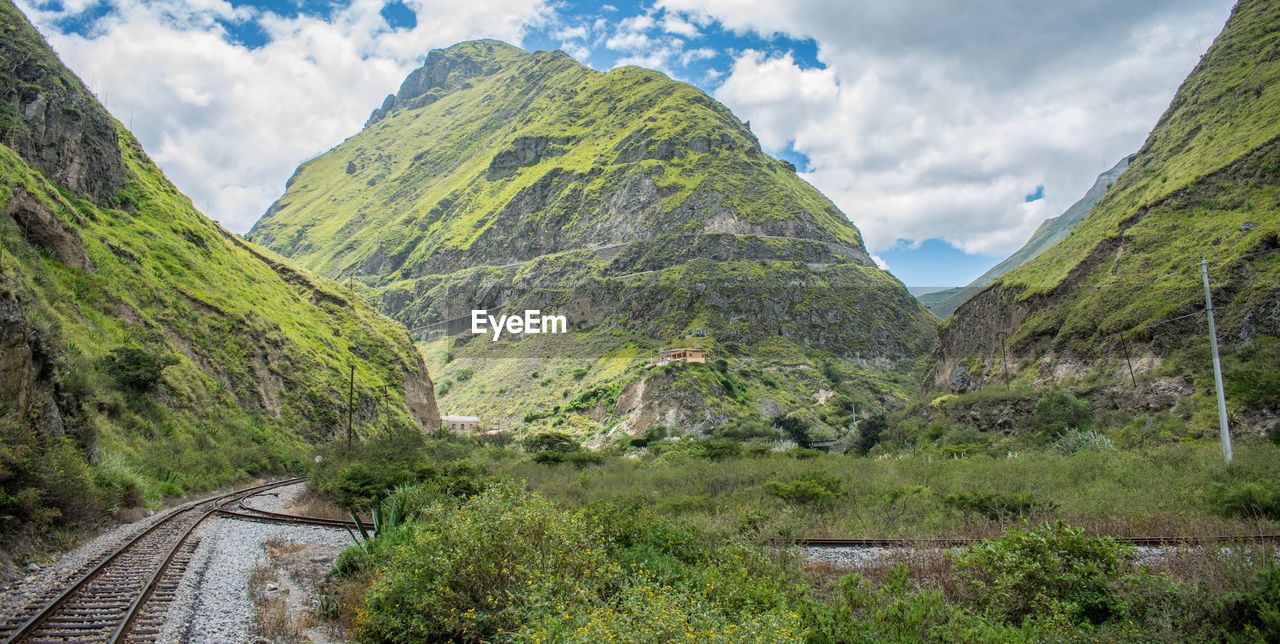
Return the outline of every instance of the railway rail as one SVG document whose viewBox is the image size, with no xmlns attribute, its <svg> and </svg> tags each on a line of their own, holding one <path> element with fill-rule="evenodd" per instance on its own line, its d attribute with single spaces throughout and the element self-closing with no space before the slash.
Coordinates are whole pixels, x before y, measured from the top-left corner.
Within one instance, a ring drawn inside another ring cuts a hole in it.
<svg viewBox="0 0 1280 644">
<path fill-rule="evenodd" d="M 259 509 L 247 504 L 248 499 L 274 489 L 304 482 L 305 477 L 259 485 L 179 507 L 122 545 L 84 566 L 64 588 L 51 590 L 0 625 L 0 635 L 6 643 L 27 642 L 145 642 L 158 640 L 168 603 L 172 600 L 198 543 L 190 537 L 200 523 L 212 516 L 260 522 L 352 529 L 358 527 L 355 521 L 287 514 Z M 774 545 L 825 548 L 947 548 L 976 543 L 980 538 L 800 538 L 773 541 Z M 1280 534 L 1201 537 L 1171 536 L 1115 538 L 1135 546 L 1194 546 L 1210 544 L 1280 542 Z"/>
<path fill-rule="evenodd" d="M 341 528 L 355 526 L 354 522 L 282 514 L 254 509 L 244 504 L 246 499 L 273 489 L 303 482 L 306 478 L 296 478 L 243 489 L 216 497 L 180 506 L 128 541 L 80 569 L 67 586 L 51 590 L 0 625 L 0 636 L 7 642 L 86 642 L 155 641 L 159 636 L 167 604 L 173 600 L 180 580 L 195 550 L 198 541 L 190 538 L 196 527 L 209 516 L 225 516 L 237 519 Z"/>
<path fill-rule="evenodd" d="M 797 539 L 773 540 L 773 544 L 782 546 L 791 545 L 824 548 L 919 548 L 923 547 L 946 548 L 969 545 L 984 540 L 981 538 L 795 538 Z M 1209 544 L 1240 543 L 1280 543 L 1280 534 L 1262 534 L 1260 535 L 1237 535 L 1202 537 L 1172 536 L 1112 537 L 1117 541 L 1131 545 L 1145 547 L 1180 546 L 1199 546 Z"/>
</svg>

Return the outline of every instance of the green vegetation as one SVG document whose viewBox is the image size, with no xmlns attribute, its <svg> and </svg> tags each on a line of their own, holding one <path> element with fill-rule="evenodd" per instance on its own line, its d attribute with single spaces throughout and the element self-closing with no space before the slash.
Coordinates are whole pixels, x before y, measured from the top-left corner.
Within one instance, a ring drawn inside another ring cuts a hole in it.
<svg viewBox="0 0 1280 644">
<path fill-rule="evenodd" d="M 388 492 L 377 506 L 404 519 L 345 551 L 334 569 L 336 593 L 357 599 L 335 611 L 353 620 L 357 641 L 666 641 L 700 638 L 716 641 L 1004 641 L 1094 639 L 1126 641 L 1212 641 L 1234 632 L 1244 641 L 1264 641 L 1278 633 L 1273 617 L 1280 604 L 1271 548 L 1178 555 L 1153 569 L 1136 561 L 1132 549 L 1098 533 L 1223 534 L 1275 530 L 1275 519 L 1222 518 L 1215 485 L 1272 482 L 1280 473 L 1280 449 L 1263 441 L 1243 442 L 1236 466 L 1223 469 L 1213 444 L 1169 444 L 1141 453 L 1083 450 L 1067 457 L 1051 450 L 1002 459 L 979 456 L 940 459 L 936 448 L 915 448 L 885 459 L 827 454 L 745 453 L 746 443 L 724 438 L 671 440 L 654 427 L 642 448 L 630 445 L 600 452 L 599 464 L 575 467 L 539 459 L 538 454 L 578 452 L 570 436 L 544 433 L 505 448 L 446 434 L 425 440 L 417 467 L 485 472 L 497 482 L 453 493 L 430 481 Z M 854 573 L 806 563 L 793 551 L 771 552 L 768 539 L 797 536 L 938 536 L 977 533 L 993 537 L 967 549 L 861 566 Z M 707 443 L 738 444 L 737 454 L 708 455 Z M 1205 490 L 1204 495 L 1169 495 L 1169 489 Z M 970 492 L 974 481 L 984 481 L 989 491 Z M 884 433 L 899 433 L 891 420 Z"/>
<path fill-rule="evenodd" d="M 0 355 L 0 535 L 5 556 L 63 539 L 60 529 L 100 520 L 108 510 L 156 504 L 161 499 L 270 473 L 300 470 L 311 443 L 329 438 L 344 410 L 348 364 L 356 363 L 356 396 L 363 410 L 356 422 L 415 428 L 419 421 L 405 403 L 405 382 L 427 383 L 425 369 L 405 331 L 330 281 L 313 277 L 227 232 L 198 213 L 153 164 L 130 133 L 109 117 L 11 4 L 0 7 L 5 36 L 0 51 L 8 68 L 22 67 L 21 75 L 5 74 L 0 84 L 21 84 L 2 102 L 6 140 L 20 142 L 22 128 L 47 127 L 46 135 L 77 140 L 84 158 L 63 158 L 67 165 L 84 168 L 91 184 L 81 185 L 11 148 L 0 145 L 0 336 L 6 340 Z M 16 101 L 39 94 L 53 104 L 74 105 L 83 118 L 65 123 L 30 124 Z"/>
<path fill-rule="evenodd" d="M 1209 261 L 1217 327 L 1227 363 L 1235 365 L 1229 376 L 1235 414 L 1255 431 L 1269 430 L 1275 403 L 1274 356 L 1277 330 L 1274 323 L 1262 323 L 1280 291 L 1280 221 L 1274 214 L 1280 195 L 1280 61 L 1270 53 L 1280 42 L 1280 34 L 1269 27 L 1280 21 L 1280 6 L 1265 0 L 1242 0 L 1222 32 L 1185 81 L 1131 164 L 1079 225 L 1056 245 L 1005 275 L 958 309 L 942 334 L 943 342 L 933 369 L 950 369 L 967 358 L 985 365 L 1000 364 L 1000 347 L 989 340 L 1012 323 L 1007 343 L 1010 369 L 1027 382 L 1055 374 L 1054 381 L 1095 380 L 1095 384 L 1116 383 L 1128 377 L 1123 336 L 1141 379 L 1195 382 L 1194 411 L 1205 431 L 1214 423 L 1213 396 L 1201 393 L 1212 386 L 1203 318 L 1204 296 L 1199 268 L 1202 255 Z M 934 373 L 931 385 L 942 385 L 949 373 Z M 1265 368 L 1254 355 L 1272 356 Z M 998 371 L 985 375 L 988 381 L 998 378 Z"/>
<path fill-rule="evenodd" d="M 649 380 L 639 403 L 657 415 L 679 407 L 687 414 L 708 414 L 711 424 L 761 417 L 764 401 L 787 412 L 811 405 L 815 392 L 840 385 L 875 410 L 915 388 L 907 375 L 933 344 L 936 322 L 892 276 L 872 265 L 857 230 L 833 204 L 783 163 L 764 154 L 746 125 L 701 91 L 652 71 L 626 67 L 600 74 L 557 52 L 527 52 L 493 41 L 472 41 L 433 51 L 388 111 L 379 110 L 361 132 L 298 169 L 286 192 L 249 234 L 251 238 L 323 274 L 352 276 L 379 297 L 384 311 L 410 328 L 440 333 L 442 320 L 461 320 L 472 308 L 571 312 L 569 336 L 515 338 L 492 342 L 466 332 L 423 342 L 446 410 L 481 416 L 490 427 L 566 431 L 593 445 L 625 419 L 628 412 L 613 409 L 625 388 Z M 704 344 L 724 367 L 663 372 L 656 379 L 640 372 L 661 347 Z M 808 423 L 832 435 L 836 424 L 815 418 Z"/>
</svg>

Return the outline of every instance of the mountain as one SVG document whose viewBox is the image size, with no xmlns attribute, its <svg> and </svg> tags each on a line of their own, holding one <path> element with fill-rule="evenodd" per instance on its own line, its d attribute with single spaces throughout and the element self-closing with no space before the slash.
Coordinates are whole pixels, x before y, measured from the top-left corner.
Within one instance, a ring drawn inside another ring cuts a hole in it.
<svg viewBox="0 0 1280 644">
<path fill-rule="evenodd" d="M 979 290 L 1003 275 L 1043 252 L 1061 240 L 1087 215 L 1089 211 L 1115 182 L 1128 165 L 1133 156 L 1126 156 L 1110 169 L 1099 175 L 1092 186 L 1083 197 L 1058 216 L 1045 220 L 1022 247 L 964 287 L 933 292 L 917 296 L 918 300 L 939 318 L 945 319 L 961 304 Z"/>
<path fill-rule="evenodd" d="M 347 420 L 349 365 L 355 365 L 355 422 L 365 425 L 439 426 L 432 385 L 423 361 L 402 326 L 386 318 L 338 284 L 306 273 L 269 251 L 238 238 L 201 215 L 148 158 L 134 137 L 108 114 L 11 3 L 0 4 L 0 168 L 0 420 L 0 533 L 94 519 L 106 508 L 126 506 L 299 465 L 308 444 L 334 436 Z"/>
<path fill-rule="evenodd" d="M 597 73 L 561 52 L 529 52 L 488 39 L 434 51 L 371 116 L 362 131 L 296 170 L 283 195 L 250 231 L 249 238 L 318 272 L 362 284 L 387 314 L 434 341 L 424 349 L 450 387 L 442 399 L 451 410 L 478 412 L 500 426 L 545 419 L 597 433 L 620 423 L 630 432 L 650 424 L 678 424 L 706 429 L 736 417 L 814 407 L 836 383 L 820 373 L 823 363 L 853 379 L 849 395 L 876 406 L 893 397 L 881 375 L 907 372 L 931 348 L 936 323 L 893 276 L 874 267 L 857 230 L 829 200 L 795 174 L 794 166 L 764 154 L 746 124 L 701 91 L 657 72 L 629 66 Z M 468 316 L 472 309 L 549 310 L 566 315 L 571 334 L 506 343 L 471 336 Z M 660 347 L 705 344 L 723 370 L 643 371 Z"/>
<path fill-rule="evenodd" d="M 1058 244 L 993 282 L 959 307 L 940 331 L 940 344 L 932 358 L 926 386 L 959 392 L 1002 379 L 1001 338 L 1005 338 L 1008 368 L 1017 382 L 1044 385 L 1087 379 L 1095 385 L 1129 379 L 1129 363 L 1140 378 L 1136 395 L 1165 390 L 1165 407 L 1180 404 L 1207 426 L 1216 425 L 1200 260 L 1208 259 L 1215 316 L 1226 372 L 1228 405 L 1245 425 L 1268 427 L 1280 405 L 1280 384 L 1273 373 L 1280 357 L 1280 216 L 1280 27 L 1280 4 L 1259 0 L 1241 0 L 1219 36 L 1191 72 L 1129 166 L 1083 221 Z"/>
</svg>

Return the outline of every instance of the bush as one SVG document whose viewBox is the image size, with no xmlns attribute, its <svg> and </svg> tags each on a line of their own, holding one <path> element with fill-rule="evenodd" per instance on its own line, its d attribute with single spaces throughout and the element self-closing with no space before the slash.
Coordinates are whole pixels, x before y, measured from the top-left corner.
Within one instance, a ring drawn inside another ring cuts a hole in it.
<svg viewBox="0 0 1280 644">
<path fill-rule="evenodd" d="M 817 473 L 808 473 L 791 482 L 784 482 L 773 480 L 766 482 L 764 488 L 770 494 L 787 502 L 805 504 L 821 504 L 830 503 L 844 495 L 843 487 L 839 478 L 833 475 Z"/>
<path fill-rule="evenodd" d="M 155 356 L 141 349 L 133 347 L 121 347 L 112 351 L 105 360 L 105 371 L 114 377 L 123 388 L 141 394 L 151 391 L 160 380 L 164 368 L 177 364 L 180 360 L 171 355 Z"/>
<path fill-rule="evenodd" d="M 1091 427 L 1093 411 L 1089 402 L 1078 399 L 1065 389 L 1056 388 L 1041 396 L 1034 407 L 1034 424 L 1037 431 L 1043 436 L 1055 438 L 1071 428 L 1086 430 Z"/>
<path fill-rule="evenodd" d="M 860 455 L 866 455 L 879 441 L 888 428 L 887 420 L 883 414 L 876 414 L 858 423 L 857 428 L 858 435 L 853 447 Z"/>
<path fill-rule="evenodd" d="M 1253 519 L 1261 517 L 1280 520 L 1280 483 L 1273 481 L 1266 483 L 1250 481 L 1230 484 L 1218 482 L 1210 483 L 1205 490 L 1205 498 L 1213 512 L 1226 516 L 1235 516 Z"/>
<path fill-rule="evenodd" d="M 1013 495 L 1007 495 L 992 493 L 959 493 L 950 495 L 943 499 L 944 506 L 967 512 L 975 513 L 997 521 L 1005 521 L 1015 517 L 1024 518 L 1038 510 L 1051 510 L 1055 506 L 1051 503 L 1041 502 L 1028 493 Z"/>
<path fill-rule="evenodd" d="M 776 427 L 784 432 L 801 447 L 807 447 L 810 442 L 809 431 L 810 433 L 810 426 L 800 419 L 795 416 L 785 415 L 778 415 L 772 419 L 772 424 Z"/>
<path fill-rule="evenodd" d="M 1071 455 L 1083 451 L 1115 451 L 1115 446 L 1111 440 L 1094 430 L 1080 430 L 1072 427 L 1062 434 L 1052 445 L 1053 450 L 1065 455 Z"/>
<path fill-rule="evenodd" d="M 783 433 L 761 420 L 740 420 L 723 425 L 713 430 L 712 435 L 717 438 L 729 439 L 741 441 L 754 440 L 763 440 L 770 441 L 777 440 Z"/>
<path fill-rule="evenodd" d="M 564 511 L 538 495 L 525 492 L 509 484 L 499 484 L 470 499 L 457 509 L 436 508 L 426 523 L 410 525 L 391 534 L 372 551 L 375 561 L 383 573 L 369 588 L 355 634 L 359 639 L 381 641 L 476 641 L 519 631 L 535 613 L 568 602 L 591 605 L 602 601 L 604 592 L 622 582 L 622 569 L 608 557 L 598 531 L 582 513 Z"/>
<path fill-rule="evenodd" d="M 742 443 L 738 441 L 727 439 L 708 438 L 697 442 L 698 451 L 698 455 L 709 460 L 716 461 L 720 461 L 729 458 L 740 456 L 742 451 Z"/>
<path fill-rule="evenodd" d="M 1027 635 L 1002 623 L 948 602 L 943 592 L 914 590 L 906 563 L 898 563 L 891 568 L 882 584 L 877 588 L 859 575 L 846 575 L 837 582 L 837 604 L 830 609 L 811 605 L 808 622 L 814 628 L 809 641 L 843 642 L 1022 642 L 1028 639 Z"/>
<path fill-rule="evenodd" d="M 582 450 L 581 444 L 572 436 L 566 433 L 553 431 L 548 431 L 531 435 L 522 442 L 522 446 L 525 451 L 530 453 L 549 452 L 557 452 L 564 453 Z"/>
<path fill-rule="evenodd" d="M 1115 585 L 1120 578 L 1133 549 L 1108 537 L 1087 537 L 1082 530 L 1059 522 L 1054 525 L 1044 524 L 1028 529 L 1014 525 L 1004 536 L 983 541 L 952 557 L 954 568 L 972 601 L 990 614 L 1000 615 L 1013 624 L 1020 624 L 1028 617 L 1060 616 L 1072 621 L 1100 624 L 1123 614 L 1123 606 L 1117 595 Z"/>
<path fill-rule="evenodd" d="M 549 465 L 562 464 L 569 464 L 581 467 L 588 465 L 597 465 L 603 462 L 603 454 L 579 449 L 575 451 L 567 452 L 548 450 L 537 452 L 531 459 L 536 463 Z"/>
<path fill-rule="evenodd" d="M 1223 626 L 1223 632 L 1234 633 L 1247 633 L 1253 630 L 1254 640 L 1275 642 L 1280 641 L 1280 568 L 1272 567 L 1263 568 L 1258 575 L 1257 588 L 1248 591 L 1225 593 L 1216 606 L 1217 620 Z"/>
</svg>

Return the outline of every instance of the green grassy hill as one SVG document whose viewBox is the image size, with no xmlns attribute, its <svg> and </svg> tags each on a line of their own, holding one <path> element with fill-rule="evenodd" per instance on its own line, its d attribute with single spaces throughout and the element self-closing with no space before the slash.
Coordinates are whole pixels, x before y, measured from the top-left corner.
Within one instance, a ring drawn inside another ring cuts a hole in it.
<svg viewBox="0 0 1280 644">
<path fill-rule="evenodd" d="M 0 522 L 0 533 L 35 535 L 47 526 L 97 519 L 106 508 L 128 506 L 298 465 L 312 443 L 329 439 L 345 421 L 349 364 L 356 366 L 356 419 L 367 428 L 386 424 L 431 427 L 439 422 L 427 369 L 405 331 L 332 281 L 314 277 L 205 219 L 148 158 L 135 139 L 100 106 L 15 7 L 0 4 L 0 169 Z"/>
<path fill-rule="evenodd" d="M 333 278 L 350 279 L 387 313 L 429 342 L 424 350 L 442 378 L 442 402 L 448 412 L 478 413 L 494 426 L 565 425 L 590 433 L 643 431 L 651 423 L 706 430 L 734 419 L 805 411 L 830 432 L 844 427 L 852 402 L 878 408 L 909 393 L 903 377 L 932 346 L 936 322 L 891 275 L 875 267 L 849 219 L 784 162 L 765 155 L 747 126 L 702 91 L 653 71 L 628 66 L 599 74 L 560 52 L 527 52 L 499 42 L 478 40 L 435 51 L 371 117 L 363 131 L 297 169 L 284 194 L 255 226 L 248 237 Z M 513 311 L 536 308 L 568 316 L 571 337 L 492 343 L 468 331 L 470 309 Z M 659 348 L 703 342 L 723 364 L 714 373 L 696 368 L 684 376 L 645 370 Z M 838 388 L 845 421 L 823 422 L 821 408 Z"/>
<path fill-rule="evenodd" d="M 926 386 L 956 390 L 978 388 L 1002 378 L 1001 337 L 1005 337 L 1014 384 L 1041 385 L 1069 382 L 1115 383 L 1128 376 L 1125 347 L 1143 388 L 1186 387 L 1189 412 L 1208 425 L 1214 417 L 1199 259 L 1209 259 L 1219 336 L 1226 364 L 1229 408 L 1245 425 L 1266 430 L 1280 404 L 1280 384 L 1273 375 L 1280 360 L 1280 238 L 1280 54 L 1280 6 L 1268 1 L 1244 0 L 1237 5 L 1223 31 L 1187 78 L 1132 163 L 1087 217 L 1058 244 L 990 285 L 959 308 L 942 329 Z"/>
</svg>

